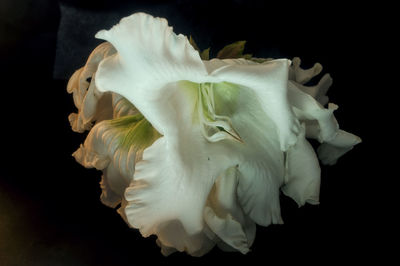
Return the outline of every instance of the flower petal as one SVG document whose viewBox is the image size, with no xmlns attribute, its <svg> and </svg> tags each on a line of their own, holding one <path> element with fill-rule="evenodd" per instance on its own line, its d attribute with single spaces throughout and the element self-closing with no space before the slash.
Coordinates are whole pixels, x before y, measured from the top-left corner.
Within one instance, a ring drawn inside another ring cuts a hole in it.
<svg viewBox="0 0 400 266">
<path fill-rule="evenodd" d="M 103 30 L 97 33 L 96 37 L 107 40 L 112 43 L 119 53 L 102 61 L 96 74 L 96 84 L 99 90 L 116 92 L 129 100 L 161 134 L 167 135 L 169 131 L 174 132 L 176 127 L 176 118 L 173 108 L 169 105 L 168 100 L 172 92 L 167 90 L 168 84 L 183 80 L 189 80 L 198 83 L 204 81 L 207 73 L 198 53 L 190 44 L 186 37 L 182 35 L 175 35 L 165 19 L 158 18 L 142 13 L 136 13 L 121 20 L 119 24 L 107 31 Z"/>
<path fill-rule="evenodd" d="M 158 234 L 157 244 L 161 247 L 161 252 L 165 257 L 176 251 L 180 251 L 181 252 L 185 251 L 189 254 L 193 256 L 201 256 L 208 252 L 215 246 L 215 242 L 210 239 L 207 234 L 203 230 L 200 232 L 193 235 L 189 235 L 178 220 L 173 220 L 160 224 Z"/>
<path fill-rule="evenodd" d="M 320 178 L 321 171 L 318 160 L 313 148 L 305 138 L 305 128 L 303 124 L 302 130 L 297 143 L 288 150 L 286 156 L 286 161 L 285 184 L 281 189 L 284 194 L 294 199 L 299 206 L 303 205 L 307 202 L 313 204 L 319 204 Z"/>
<path fill-rule="evenodd" d="M 236 167 L 230 167 L 217 179 L 211 192 L 208 199 L 208 205 L 205 209 L 204 214 L 205 221 L 212 231 L 227 244 L 245 254 L 249 251 L 249 248 L 254 241 L 256 228 L 255 223 L 248 218 L 244 213 L 237 199 L 238 173 Z"/>
<path fill-rule="evenodd" d="M 180 131 L 178 138 L 180 143 L 175 143 L 164 136 L 159 139 L 150 147 L 143 152 L 143 160 L 136 165 L 134 179 L 125 193 L 125 197 L 129 202 L 126 212 L 129 221 L 132 226 L 140 229 L 143 236 L 159 233 L 161 224 L 170 221 L 179 220 L 188 234 L 193 235 L 203 230 L 203 209 L 214 181 L 223 170 L 237 163 L 237 159 L 225 155 L 229 153 L 229 146 L 225 143 L 208 143 L 202 136 L 198 125 L 186 125 L 190 128 Z"/>
<path fill-rule="evenodd" d="M 311 79 L 319 74 L 322 70 L 323 69 L 321 64 L 317 63 L 311 68 L 307 69 L 304 69 L 300 68 L 301 61 L 299 57 L 294 57 L 292 61 L 292 66 L 290 67 L 289 78 L 291 80 L 296 82 L 300 84 L 304 84 L 311 80 Z"/>
<path fill-rule="evenodd" d="M 332 84 L 332 79 L 330 75 L 329 74 L 325 74 L 318 83 L 317 85 L 313 86 L 306 86 L 296 83 L 292 81 L 296 86 L 298 88 L 304 92 L 310 95 L 314 98 L 323 106 L 327 104 L 329 100 L 329 99 L 326 95 L 327 92 L 329 88 Z"/>
<path fill-rule="evenodd" d="M 336 134 L 339 127 L 337 122 L 333 114 L 334 109 L 335 110 L 334 105 L 329 106 L 332 108 L 325 109 L 310 95 L 297 88 L 296 84 L 290 81 L 289 80 L 288 89 L 288 95 L 291 105 L 293 105 L 296 115 L 299 119 L 304 121 L 309 120 L 317 120 L 319 125 L 320 129 L 316 138 L 321 142 L 333 139 Z"/>
<path fill-rule="evenodd" d="M 112 118 L 112 113 L 111 98 L 110 94 L 104 94 L 98 91 L 93 80 L 99 63 L 106 57 L 115 53 L 115 50 L 110 43 L 105 42 L 96 47 L 89 57 L 85 66 L 74 73 L 70 79 L 67 86 L 67 91 L 73 94 L 74 102 L 78 110 L 78 113 L 72 113 L 69 117 L 72 129 L 77 132 L 81 133 L 91 128 L 92 122 L 96 120 L 99 121 Z M 88 81 L 89 77 L 92 81 Z"/>
<path fill-rule="evenodd" d="M 336 163 L 339 157 L 340 157 L 353 148 L 357 144 L 361 143 L 361 139 L 355 135 L 342 130 L 338 130 L 338 132 L 335 137 L 331 140 L 321 144 L 317 151 L 318 155 L 321 160 L 323 164 L 332 165 Z"/>
<path fill-rule="evenodd" d="M 226 65 L 214 71 L 211 75 L 219 80 L 229 82 L 250 88 L 258 95 L 257 99 L 266 115 L 268 115 L 276 126 L 280 140 L 281 150 L 285 151 L 297 141 L 296 135 L 298 134 L 300 125 L 297 119 L 294 115 L 290 107 L 287 96 L 289 60 L 283 59 L 278 60 L 274 60 L 259 64 Z"/>
<path fill-rule="evenodd" d="M 333 113 L 338 107 L 337 105 L 330 103 L 326 109 L 310 95 L 297 88 L 296 83 L 289 81 L 289 98 L 290 102 L 294 107 L 295 112 L 299 119 L 306 123 L 306 136 L 315 139 L 322 143 L 318 150 L 318 156 L 324 164 L 335 164 L 338 158 L 353 148 L 353 146 L 361 142 L 360 138 L 352 134 L 339 129 L 339 126 Z M 316 120 L 319 123 L 315 123 Z"/>
<path fill-rule="evenodd" d="M 284 170 L 284 155 L 280 148 L 279 139 L 276 129 L 270 117 L 262 110 L 260 102 L 257 100 L 258 96 L 254 91 L 246 87 L 235 86 L 225 86 L 215 85 L 216 96 L 215 100 L 221 107 L 217 109 L 222 114 L 231 117 L 233 126 L 243 140 L 243 144 L 233 145 L 229 154 L 240 154 L 238 180 L 238 201 L 245 214 L 258 224 L 266 226 L 271 223 L 281 223 L 279 200 L 279 187 L 283 184 Z"/>
<path fill-rule="evenodd" d="M 102 192 L 101 199 L 104 204 L 111 207 L 116 207 L 120 202 L 126 189 L 133 178 L 135 163 L 141 159 L 141 155 L 144 149 L 152 144 L 159 135 L 140 114 L 133 116 L 126 116 L 120 119 L 108 120 L 103 121 L 95 125 L 91 130 L 84 143 L 73 155 L 79 163 L 88 168 L 95 168 L 103 171 L 103 175 L 101 183 Z"/>
</svg>

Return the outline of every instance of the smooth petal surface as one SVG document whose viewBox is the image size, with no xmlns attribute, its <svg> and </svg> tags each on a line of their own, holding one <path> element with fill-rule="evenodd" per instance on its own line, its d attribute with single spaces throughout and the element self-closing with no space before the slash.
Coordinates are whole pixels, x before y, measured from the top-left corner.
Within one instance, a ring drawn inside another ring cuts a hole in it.
<svg viewBox="0 0 400 266">
<path fill-rule="evenodd" d="M 214 71 L 211 75 L 221 80 L 244 86 L 252 89 L 255 93 L 262 109 L 271 119 L 276 126 L 280 142 L 281 150 L 285 151 L 296 142 L 300 124 L 294 115 L 289 104 L 287 96 L 288 78 L 288 74 L 290 61 L 286 59 L 268 61 L 264 64 L 254 65 L 228 65 Z"/>
</svg>

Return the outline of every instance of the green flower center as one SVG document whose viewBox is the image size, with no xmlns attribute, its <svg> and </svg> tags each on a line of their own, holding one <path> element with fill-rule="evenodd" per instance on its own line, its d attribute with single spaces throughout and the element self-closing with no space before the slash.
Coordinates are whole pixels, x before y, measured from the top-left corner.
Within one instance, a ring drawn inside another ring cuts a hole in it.
<svg viewBox="0 0 400 266">
<path fill-rule="evenodd" d="M 202 83 L 197 86 L 198 93 L 197 112 L 201 125 L 202 134 L 208 141 L 212 142 L 216 142 L 225 139 L 235 140 L 236 141 L 243 142 L 241 138 L 238 134 L 233 127 L 231 120 L 228 116 L 220 115 L 216 114 L 216 99 L 218 99 L 217 103 L 222 104 L 223 100 L 221 97 L 215 97 L 214 87 L 222 89 L 226 89 L 226 86 L 222 85 L 222 83 Z"/>
</svg>

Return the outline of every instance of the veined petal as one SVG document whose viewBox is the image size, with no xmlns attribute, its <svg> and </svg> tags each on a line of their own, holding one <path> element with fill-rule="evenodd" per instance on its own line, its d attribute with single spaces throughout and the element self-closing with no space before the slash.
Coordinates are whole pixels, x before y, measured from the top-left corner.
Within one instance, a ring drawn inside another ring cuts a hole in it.
<svg viewBox="0 0 400 266">
<path fill-rule="evenodd" d="M 78 110 L 78 113 L 72 113 L 69 117 L 72 129 L 77 132 L 82 132 L 91 128 L 93 121 L 100 121 L 112 118 L 112 112 L 111 97 L 110 93 L 104 94 L 98 91 L 95 85 L 94 79 L 94 75 L 101 60 L 110 55 L 115 53 L 115 50 L 110 43 L 105 42 L 96 47 L 89 57 L 85 66 L 75 72 L 70 79 L 67 86 L 67 91 L 73 94 L 74 103 Z"/>
<path fill-rule="evenodd" d="M 288 101 L 287 95 L 289 60 L 285 59 L 267 61 L 263 64 L 256 64 L 226 65 L 214 71 L 211 75 L 219 80 L 229 82 L 250 88 L 258 95 L 257 100 L 261 105 L 262 110 L 268 115 L 276 126 L 280 142 L 281 150 L 285 151 L 297 141 L 296 135 L 299 133 L 300 124 L 292 111 Z"/>
<path fill-rule="evenodd" d="M 102 121 L 94 126 L 89 133 L 84 143 L 73 155 L 79 163 L 88 168 L 95 168 L 103 171 L 103 175 L 101 183 L 102 192 L 101 199 L 104 204 L 111 207 L 116 207 L 120 202 L 125 190 L 132 180 L 135 168 L 135 163 L 140 160 L 143 150 L 150 145 L 160 136 L 140 114 L 133 116 L 126 116 L 118 119 Z"/>
<path fill-rule="evenodd" d="M 295 200 L 298 205 L 301 206 L 307 202 L 313 204 L 319 204 L 320 176 L 321 172 L 318 160 L 313 148 L 305 138 L 305 126 L 303 125 L 298 142 L 287 151 L 286 158 L 285 185 L 281 188 L 283 193 Z"/>
<path fill-rule="evenodd" d="M 132 103 L 130 103 L 127 99 L 120 95 L 112 92 L 113 115 L 113 118 L 118 118 L 123 116 L 140 114 L 139 113 L 139 112 Z"/>
</svg>

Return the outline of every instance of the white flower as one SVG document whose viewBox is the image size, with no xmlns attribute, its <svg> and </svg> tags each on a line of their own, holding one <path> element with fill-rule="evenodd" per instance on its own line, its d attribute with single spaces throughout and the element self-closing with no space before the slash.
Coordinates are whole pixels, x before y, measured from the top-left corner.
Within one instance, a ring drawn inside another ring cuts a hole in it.
<svg viewBox="0 0 400 266">
<path fill-rule="evenodd" d="M 196 256 L 204 255 L 216 244 L 224 250 L 236 250 L 247 253 L 255 237 L 256 224 L 266 226 L 272 223 L 282 223 L 279 202 L 280 189 L 300 205 L 319 203 L 320 169 L 317 156 L 306 138 L 313 138 L 322 143 L 317 153 L 323 163 L 331 164 L 361 140 L 357 137 L 340 129 L 332 112 L 338 107 L 330 102 L 327 108 L 322 107 L 329 102 L 326 93 L 332 81 L 327 73 L 314 88 L 303 85 L 323 69 L 319 64 L 308 70 L 301 70 L 299 58 L 271 60 L 221 59 L 203 60 L 184 35 L 175 35 L 166 20 L 141 13 L 137 13 L 123 19 L 111 29 L 98 32 L 96 37 L 107 41 L 94 50 L 85 67 L 75 72 L 68 85 L 68 91 L 73 93 L 78 112 L 69 116 L 73 130 L 80 132 L 91 129 L 85 142 L 73 155 L 84 167 L 94 167 L 103 171 L 101 200 L 108 206 L 116 207 L 120 204 L 119 212 L 129 225 L 140 230 L 144 237 L 155 234 L 165 256 L 177 250 Z"/>
</svg>

